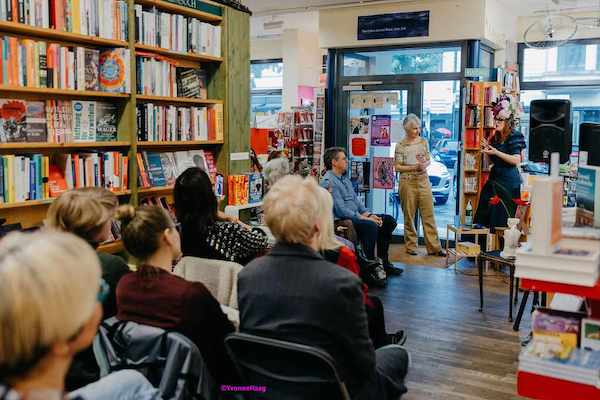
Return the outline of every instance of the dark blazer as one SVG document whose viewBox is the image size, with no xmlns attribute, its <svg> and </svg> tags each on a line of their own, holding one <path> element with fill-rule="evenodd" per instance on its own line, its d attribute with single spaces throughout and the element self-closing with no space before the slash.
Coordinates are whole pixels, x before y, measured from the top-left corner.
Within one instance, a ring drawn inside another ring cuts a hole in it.
<svg viewBox="0 0 600 400">
<path fill-rule="evenodd" d="M 307 246 L 277 243 L 268 256 L 256 259 L 247 265 L 238 275 L 238 299 L 240 314 L 240 331 L 317 347 L 326 351 L 334 358 L 341 375 L 349 387 L 350 393 L 355 393 L 375 376 L 375 353 L 369 335 L 360 279 L 350 272 L 326 260 Z"/>
</svg>

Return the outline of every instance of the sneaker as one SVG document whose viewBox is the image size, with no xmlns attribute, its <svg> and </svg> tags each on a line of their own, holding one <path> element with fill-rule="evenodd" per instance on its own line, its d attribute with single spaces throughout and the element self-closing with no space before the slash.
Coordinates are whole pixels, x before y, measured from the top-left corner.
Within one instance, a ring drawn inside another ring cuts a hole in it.
<svg viewBox="0 0 600 400">
<path fill-rule="evenodd" d="M 393 344 L 400 345 L 404 345 L 407 339 L 407 336 L 403 330 L 400 330 L 393 334 L 387 334 L 390 339 L 390 343 Z"/>
<path fill-rule="evenodd" d="M 389 262 L 384 264 L 384 269 L 385 271 L 388 276 L 393 275 L 397 275 L 395 276 L 401 275 L 404 271 L 403 269 L 395 266 L 391 263 L 390 264 Z"/>
<path fill-rule="evenodd" d="M 383 280 L 384 280 L 388 277 L 387 276 L 386 272 L 382 264 L 378 263 L 374 268 L 375 275 L 376 275 L 378 279 Z"/>
</svg>

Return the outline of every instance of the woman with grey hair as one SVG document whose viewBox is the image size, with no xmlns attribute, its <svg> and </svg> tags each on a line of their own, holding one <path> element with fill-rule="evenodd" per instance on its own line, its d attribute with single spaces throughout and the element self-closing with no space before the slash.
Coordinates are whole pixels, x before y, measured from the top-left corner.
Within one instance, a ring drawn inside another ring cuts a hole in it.
<svg viewBox="0 0 600 400">
<path fill-rule="evenodd" d="M 421 215 L 425 236 L 425 242 L 428 254 L 443 257 L 447 256 L 441 248 L 434 216 L 433 199 L 430 182 L 427 173 L 427 168 L 430 164 L 430 155 L 427 140 L 420 136 L 421 126 L 421 120 L 414 114 L 409 114 L 403 119 L 403 124 L 406 134 L 405 138 L 396 145 L 395 152 L 395 170 L 400 173 L 399 196 L 404 216 L 404 225 L 406 252 L 411 255 L 417 255 L 417 235 L 414 220 L 417 209 Z"/>
</svg>

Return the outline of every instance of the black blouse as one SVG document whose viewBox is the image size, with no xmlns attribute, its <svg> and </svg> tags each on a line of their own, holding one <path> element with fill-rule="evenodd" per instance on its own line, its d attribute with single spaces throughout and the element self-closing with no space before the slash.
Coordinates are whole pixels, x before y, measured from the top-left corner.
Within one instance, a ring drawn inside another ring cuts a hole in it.
<svg viewBox="0 0 600 400">
<path fill-rule="evenodd" d="M 506 154 L 513 155 L 520 154 L 522 150 L 526 148 L 525 138 L 524 138 L 523 134 L 517 131 L 512 131 L 512 132 L 505 141 L 501 143 L 494 141 L 492 144 L 496 149 Z M 491 161 L 494 165 L 494 167 L 507 168 L 512 168 L 515 166 L 508 163 L 499 157 L 497 156 L 491 156 Z"/>
</svg>

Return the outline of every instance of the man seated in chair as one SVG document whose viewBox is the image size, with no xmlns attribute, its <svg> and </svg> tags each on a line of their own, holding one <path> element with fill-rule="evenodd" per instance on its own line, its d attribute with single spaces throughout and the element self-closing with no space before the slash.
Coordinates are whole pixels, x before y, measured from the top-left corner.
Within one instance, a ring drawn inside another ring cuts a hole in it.
<svg viewBox="0 0 600 400">
<path fill-rule="evenodd" d="M 409 357 L 405 349 L 397 345 L 388 345 L 375 350 L 369 336 L 368 324 L 359 278 L 347 270 L 325 260 L 319 253 L 319 234 L 325 227 L 319 216 L 319 206 L 318 187 L 312 178 L 303 179 L 297 176 L 286 176 L 274 185 L 264 199 L 265 220 L 277 241 L 270 254 L 250 262 L 238 275 L 238 298 L 240 313 L 240 331 L 251 334 L 317 347 L 327 352 L 335 361 L 336 367 L 354 400 L 375 400 L 398 399 L 400 395 L 406 392 L 404 381 L 408 368 Z M 292 361 L 281 359 L 282 363 Z"/>
<path fill-rule="evenodd" d="M 358 236 L 358 240 L 362 245 L 368 259 L 375 259 L 375 249 L 377 245 L 377 255 L 382 261 L 387 275 L 400 275 L 403 270 L 394 266 L 389 260 L 389 249 L 393 232 L 397 225 L 395 220 L 391 215 L 371 213 L 362 203 L 355 192 L 351 181 L 347 174 L 348 163 L 345 149 L 338 147 L 332 147 L 324 151 L 324 164 L 327 170 L 321 182 L 321 186 L 330 191 L 334 202 L 334 218 L 344 220 L 351 220 Z"/>
</svg>

